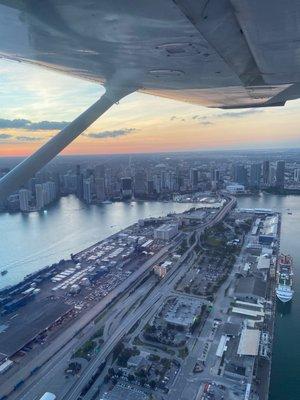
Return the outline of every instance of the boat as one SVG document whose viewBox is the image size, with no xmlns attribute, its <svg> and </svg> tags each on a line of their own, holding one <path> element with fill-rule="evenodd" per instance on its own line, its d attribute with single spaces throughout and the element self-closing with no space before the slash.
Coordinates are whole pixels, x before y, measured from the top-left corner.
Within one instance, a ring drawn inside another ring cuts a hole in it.
<svg viewBox="0 0 300 400">
<path fill-rule="evenodd" d="M 7 270 L 2 270 L 1 273 L 2 276 L 6 275 L 8 272 Z"/>
<path fill-rule="evenodd" d="M 288 212 L 288 215 L 292 215 L 292 212 Z"/>
<path fill-rule="evenodd" d="M 284 303 L 289 302 L 293 297 L 294 292 L 293 287 L 293 279 L 292 281 L 293 273 L 293 260 L 291 256 L 287 255 L 281 254 L 278 259 L 277 270 L 277 278 L 276 295 L 279 300 Z"/>
</svg>

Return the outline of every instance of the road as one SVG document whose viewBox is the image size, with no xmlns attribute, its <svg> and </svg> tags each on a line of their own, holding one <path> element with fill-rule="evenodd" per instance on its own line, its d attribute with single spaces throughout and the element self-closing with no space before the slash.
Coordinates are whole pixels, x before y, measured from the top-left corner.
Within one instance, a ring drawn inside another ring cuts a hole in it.
<svg viewBox="0 0 300 400">
<path fill-rule="evenodd" d="M 158 309 L 163 303 L 165 299 L 172 291 L 176 283 L 186 272 L 190 266 L 190 262 L 185 264 L 184 268 L 180 269 L 179 266 L 183 265 L 185 260 L 189 257 L 193 250 L 196 243 L 195 242 L 173 269 L 171 274 L 162 281 L 162 285 L 153 290 L 153 291 L 141 307 L 136 310 L 133 315 L 125 319 L 119 327 L 104 345 L 102 350 L 94 360 L 89 364 L 87 368 L 81 376 L 76 382 L 72 390 L 67 393 L 63 398 L 63 400 L 71 400 L 75 399 L 79 396 L 83 386 L 92 376 L 95 372 L 98 366 L 103 362 L 123 336 L 146 314 L 151 310 L 151 315 L 154 315 Z M 230 198 L 227 204 L 215 215 L 213 219 L 205 223 L 198 231 L 198 236 L 202 233 L 204 229 L 210 227 L 219 222 L 224 218 L 231 209 L 235 206 L 236 202 L 235 198 Z"/>
<path fill-rule="evenodd" d="M 39 355 L 29 362 L 12 376 L 6 380 L 5 384 L 0 386 L 0 393 L 10 393 L 17 382 L 23 380 L 26 381 L 20 391 L 10 394 L 10 398 L 14 399 L 28 399 L 32 400 L 33 397 L 24 395 L 27 391 L 31 393 L 30 389 L 37 382 L 45 381 L 45 385 L 47 385 L 47 379 L 44 378 L 47 374 L 49 367 L 65 357 L 65 354 L 72 354 L 72 349 L 79 346 L 78 337 L 75 336 L 88 326 L 116 297 L 125 292 L 147 271 L 168 252 L 168 248 L 163 248 L 154 256 L 150 259 L 146 261 L 143 265 L 116 288 L 110 292 L 107 296 L 100 300 L 98 304 L 88 310 L 77 320 L 73 324 L 67 328 L 55 339 L 49 344 L 41 349 Z M 28 375 L 38 366 L 43 366 L 34 376 Z"/>
<path fill-rule="evenodd" d="M 22 369 L 18 374 L 18 379 L 22 379 L 27 377 L 29 372 L 37 365 L 37 362 L 45 365 L 34 379 L 27 380 L 25 389 L 15 397 L 16 399 L 29 400 L 35 399 L 39 395 L 48 390 L 49 374 L 53 379 L 59 370 L 60 374 L 68 356 L 78 347 L 78 339 L 74 337 L 79 331 L 88 326 L 91 321 L 120 293 L 132 285 L 140 275 L 148 269 L 155 262 L 153 258 L 141 268 L 133 274 L 127 280 L 89 311 L 79 320 L 59 336 L 56 341 L 49 346 L 40 355 L 37 360 L 33 360 L 32 365 L 27 365 L 24 372 Z M 120 310 L 120 314 L 117 314 L 120 322 L 118 326 L 113 321 L 113 330 L 111 325 L 107 327 L 105 333 L 106 340 L 101 350 L 98 354 L 83 370 L 82 374 L 75 380 L 70 382 L 64 386 L 62 396 L 58 396 L 59 399 L 68 400 L 75 399 L 79 396 L 82 389 L 100 365 L 112 351 L 117 343 L 121 340 L 140 319 L 150 315 L 154 315 L 157 310 L 161 305 L 166 297 L 173 289 L 175 284 L 184 274 L 189 265 L 187 262 L 185 268 L 180 269 L 179 266 L 192 254 L 195 242 L 187 251 L 183 257 L 179 260 L 176 267 L 172 269 L 171 273 L 150 294 L 141 306 L 137 307 L 123 319 L 124 312 Z M 212 226 L 221 221 L 230 210 L 234 207 L 236 202 L 234 198 L 229 198 L 227 204 L 198 230 L 198 236 L 200 236 L 204 229 Z M 126 311 L 130 307 L 141 293 L 138 290 L 136 295 L 133 294 L 133 301 L 129 300 L 126 304 L 120 303 L 120 308 Z M 14 375 L 12 382 L 7 381 L 5 391 L 14 385 L 16 380 Z M 160 253 L 156 255 L 157 260 L 162 257 L 166 251 L 164 248 Z"/>
</svg>

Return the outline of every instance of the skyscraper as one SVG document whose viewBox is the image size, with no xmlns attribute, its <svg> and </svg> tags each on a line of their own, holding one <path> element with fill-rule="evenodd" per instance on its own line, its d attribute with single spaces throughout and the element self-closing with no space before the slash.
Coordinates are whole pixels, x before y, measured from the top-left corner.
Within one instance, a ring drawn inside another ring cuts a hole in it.
<svg viewBox="0 0 300 400">
<path fill-rule="evenodd" d="M 239 184 L 246 186 L 248 185 L 248 179 L 247 170 L 245 166 L 243 165 L 235 165 L 234 168 L 234 181 Z"/>
<path fill-rule="evenodd" d="M 56 199 L 56 187 L 55 183 L 51 181 L 48 181 L 42 184 L 43 192 L 43 199 L 44 205 L 46 205 L 50 203 Z"/>
<path fill-rule="evenodd" d="M 133 193 L 132 186 L 132 178 L 128 177 L 124 177 L 126 178 L 121 178 L 121 194 L 123 199 L 131 199 Z"/>
<path fill-rule="evenodd" d="M 261 164 L 259 163 L 255 163 L 250 165 L 250 176 L 249 183 L 250 187 L 254 189 L 258 189 L 260 188 L 261 174 Z"/>
<path fill-rule="evenodd" d="M 106 193 L 105 174 L 105 169 L 104 165 L 99 165 L 95 167 L 94 175 L 95 177 L 95 189 L 97 201 L 101 202 L 105 200 L 106 198 Z"/>
<path fill-rule="evenodd" d="M 262 181 L 263 179 L 263 184 L 266 185 L 270 184 L 270 162 L 267 160 L 266 159 L 263 163 L 263 168 L 262 177 L 263 175 Z"/>
<path fill-rule="evenodd" d="M 31 194 L 30 190 L 26 189 L 21 189 L 19 192 L 20 210 L 26 212 L 30 211 L 29 210 L 29 203 Z"/>
<path fill-rule="evenodd" d="M 296 168 L 294 171 L 294 181 L 296 182 L 300 182 L 300 168 Z"/>
<path fill-rule="evenodd" d="M 139 169 L 141 170 L 136 170 L 134 177 L 134 193 L 135 197 L 144 197 L 147 193 L 147 174 L 145 170 L 143 169 Z"/>
<path fill-rule="evenodd" d="M 276 178 L 276 166 L 272 165 L 270 166 L 269 179 L 269 183 L 271 187 L 272 185 L 272 188 L 275 184 Z"/>
<path fill-rule="evenodd" d="M 83 198 L 83 174 L 82 176 L 80 165 L 76 165 L 76 194 L 79 199 Z"/>
<path fill-rule="evenodd" d="M 276 188 L 280 189 L 280 190 L 284 189 L 285 175 L 285 161 L 277 161 L 276 166 L 276 183 L 275 181 Z"/>
<path fill-rule="evenodd" d="M 83 180 L 83 199 L 87 202 L 85 203 L 91 204 L 92 200 L 92 182 L 91 178 L 88 178 Z"/>
<path fill-rule="evenodd" d="M 221 178 L 221 175 L 220 170 L 216 169 L 213 169 L 212 174 L 212 180 L 216 182 L 220 182 Z"/>
<path fill-rule="evenodd" d="M 190 171 L 190 183 L 192 188 L 195 189 L 197 188 L 198 182 L 198 169 L 194 168 L 193 167 Z"/>
<path fill-rule="evenodd" d="M 36 183 L 35 188 L 36 206 L 37 210 L 41 210 L 44 206 L 44 199 L 43 188 L 42 184 L 37 184 Z"/>
</svg>

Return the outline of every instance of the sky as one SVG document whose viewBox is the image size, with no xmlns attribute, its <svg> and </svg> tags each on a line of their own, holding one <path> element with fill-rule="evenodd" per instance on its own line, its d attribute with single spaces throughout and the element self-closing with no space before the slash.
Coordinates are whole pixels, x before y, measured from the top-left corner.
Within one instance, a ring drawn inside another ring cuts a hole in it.
<svg viewBox="0 0 300 400">
<path fill-rule="evenodd" d="M 135 153 L 208 150 L 293 148 L 300 147 L 300 131 L 299 122 L 300 100 L 291 101 L 284 107 L 265 109 L 247 109 L 232 111 L 213 109 L 138 93 L 134 93 L 115 105 L 64 150 L 62 154 L 98 154 Z M 67 122 L 72 120 L 99 98 L 104 92 L 104 88 L 97 84 L 85 81 L 34 66 L 1 59 L 0 67 L 0 156 L 25 156 L 30 154 L 61 129 Z"/>
</svg>

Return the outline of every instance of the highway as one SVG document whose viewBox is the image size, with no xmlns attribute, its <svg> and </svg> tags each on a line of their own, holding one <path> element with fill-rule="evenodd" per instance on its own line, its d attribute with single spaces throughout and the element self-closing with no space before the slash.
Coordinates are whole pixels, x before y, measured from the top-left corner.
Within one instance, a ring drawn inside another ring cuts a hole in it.
<svg viewBox="0 0 300 400">
<path fill-rule="evenodd" d="M 143 318 L 143 324 L 148 319 L 155 314 L 166 298 L 172 291 L 176 282 L 183 276 L 193 260 L 192 255 L 193 249 L 197 241 L 195 242 L 180 259 L 165 279 L 151 291 L 148 297 L 141 305 L 137 306 L 142 295 L 142 291 L 138 290 L 122 302 L 118 302 L 116 307 L 111 315 L 105 328 L 105 336 L 106 340 L 100 351 L 95 358 L 91 360 L 83 370 L 80 376 L 64 385 L 58 394 L 58 399 L 69 400 L 78 398 L 84 385 L 88 382 L 99 366 L 107 357 L 112 351 L 116 345 L 130 330 L 139 320 Z M 44 391 L 49 390 L 49 374 L 54 381 L 55 374 L 61 374 L 68 358 L 75 348 L 79 347 L 78 338 L 75 337 L 79 330 L 89 326 L 89 324 L 111 301 L 110 294 L 102 301 L 85 315 L 82 319 L 78 320 L 76 326 L 72 326 L 62 333 L 55 345 L 59 349 L 53 353 L 49 347 L 44 350 L 47 352 L 48 361 L 34 379 L 31 379 L 26 382 L 27 386 L 14 398 L 25 400 L 30 400 L 34 399 Z M 221 221 L 225 216 L 235 205 L 235 198 L 230 198 L 225 206 L 208 221 L 196 231 L 199 238 L 204 229 L 209 227 Z M 150 261 L 143 266 L 143 271 L 138 271 L 116 289 L 121 292 L 130 287 L 138 278 L 143 272 L 149 268 Z M 82 344 L 92 333 L 92 326 L 89 332 L 89 328 L 81 341 Z M 162 257 L 166 250 L 156 255 L 157 260 Z M 27 365 L 26 371 L 27 375 L 31 371 Z M 184 268 L 178 268 L 185 263 Z M 151 266 L 155 262 L 151 259 Z M 147 285 L 144 289 L 147 293 Z M 56 385 L 55 389 L 57 392 L 58 388 Z"/>
<path fill-rule="evenodd" d="M 163 247 L 157 254 L 147 261 L 136 271 L 131 275 L 122 283 L 105 297 L 99 301 L 99 303 L 86 312 L 70 326 L 62 331 L 60 335 L 49 344 L 42 347 L 38 356 L 31 360 L 23 367 L 12 376 L 6 380 L 5 384 L 0 386 L 0 393 L 6 394 L 11 392 L 17 382 L 23 380 L 25 381 L 19 391 L 13 392 L 9 396 L 13 399 L 32 400 L 32 388 L 38 383 L 39 388 L 41 385 L 41 380 L 45 380 L 45 385 L 47 385 L 47 380 L 45 377 L 52 365 L 57 365 L 61 359 L 65 358 L 66 354 L 72 354 L 74 348 L 77 348 L 82 340 L 78 341 L 78 333 L 83 331 L 97 316 L 107 308 L 117 296 L 125 294 L 153 265 L 167 253 L 168 249 Z M 30 372 L 39 366 L 43 366 L 31 377 Z"/>
<path fill-rule="evenodd" d="M 72 400 L 78 398 L 85 383 L 88 382 L 97 369 L 97 368 L 106 358 L 109 355 L 116 345 L 135 324 L 137 322 L 151 310 L 151 316 L 155 314 L 166 298 L 172 291 L 176 282 L 184 275 L 191 264 L 193 258 L 182 267 L 184 268 L 180 268 L 191 254 L 197 242 L 196 240 L 195 242 L 178 262 L 176 266 L 172 269 L 171 274 L 166 277 L 157 288 L 156 287 L 147 299 L 134 313 L 123 320 L 118 328 L 110 338 L 104 345 L 101 352 L 96 357 L 88 366 L 77 381 L 75 382 L 74 386 L 63 398 L 63 400 Z M 230 198 L 227 204 L 215 215 L 213 219 L 202 225 L 201 229 L 197 230 L 199 237 L 204 229 L 212 226 L 221 221 L 234 206 L 236 202 L 235 198 Z"/>
</svg>

